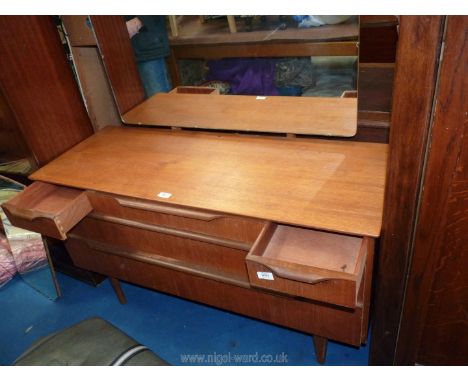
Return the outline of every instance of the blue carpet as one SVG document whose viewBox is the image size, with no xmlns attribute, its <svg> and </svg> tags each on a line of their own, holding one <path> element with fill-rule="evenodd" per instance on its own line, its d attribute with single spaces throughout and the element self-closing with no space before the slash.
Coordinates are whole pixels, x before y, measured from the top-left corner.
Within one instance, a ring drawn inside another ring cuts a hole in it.
<svg viewBox="0 0 468 382">
<path fill-rule="evenodd" d="M 262 365 L 316 365 L 315 356 L 311 336 L 198 304 L 126 283 L 121 283 L 128 302 L 125 306 L 118 303 L 108 280 L 96 288 L 61 274 L 57 274 L 63 296 L 54 302 L 27 286 L 18 276 L 0 290 L 0 365 L 9 365 L 37 339 L 50 333 L 67 327 L 88 317 L 99 316 L 109 321 L 174 365 Z M 368 345 L 359 349 L 329 341 L 326 365 L 368 365 Z"/>
</svg>

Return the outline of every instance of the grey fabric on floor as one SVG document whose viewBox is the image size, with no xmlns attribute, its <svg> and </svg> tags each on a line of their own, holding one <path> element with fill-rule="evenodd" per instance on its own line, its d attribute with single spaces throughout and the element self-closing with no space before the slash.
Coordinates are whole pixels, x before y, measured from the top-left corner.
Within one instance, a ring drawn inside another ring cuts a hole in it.
<svg viewBox="0 0 468 382">
<path fill-rule="evenodd" d="M 81 365 L 94 366 L 104 366 L 113 364 L 117 359 L 129 349 L 138 345 L 136 341 L 105 320 L 97 317 L 93 317 L 61 331 L 50 335 L 38 341 L 33 345 L 14 362 L 16 366 L 77 366 Z M 147 349 L 142 349 L 126 361 L 122 365 L 145 366 L 160 366 L 169 364 Z"/>
</svg>

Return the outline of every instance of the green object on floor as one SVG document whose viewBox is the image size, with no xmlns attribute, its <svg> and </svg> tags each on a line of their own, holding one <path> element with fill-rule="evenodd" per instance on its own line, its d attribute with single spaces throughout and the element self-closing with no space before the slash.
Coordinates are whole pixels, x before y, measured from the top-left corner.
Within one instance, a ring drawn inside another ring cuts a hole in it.
<svg viewBox="0 0 468 382">
<path fill-rule="evenodd" d="M 122 366 L 163 366 L 169 364 L 114 326 L 101 318 L 95 317 L 85 320 L 68 328 L 41 339 L 35 343 L 15 361 L 15 366 L 105 366 L 109 365 Z"/>
</svg>

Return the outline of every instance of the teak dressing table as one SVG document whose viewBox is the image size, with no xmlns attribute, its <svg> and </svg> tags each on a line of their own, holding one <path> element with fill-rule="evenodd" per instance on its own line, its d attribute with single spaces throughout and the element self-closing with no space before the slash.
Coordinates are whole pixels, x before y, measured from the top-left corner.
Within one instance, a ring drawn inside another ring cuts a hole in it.
<svg viewBox="0 0 468 382">
<path fill-rule="evenodd" d="M 126 302 L 117 280 L 123 280 L 269 322 L 312 334 L 318 360 L 324 363 L 328 338 L 359 347 L 367 339 L 374 246 L 381 228 L 387 149 L 385 144 L 306 138 L 290 138 L 211 131 L 174 130 L 137 127 L 107 127 L 77 145 L 31 175 L 35 182 L 22 193 L 2 206 L 13 224 L 63 240 L 76 265 L 109 276 L 120 301 Z M 124 116 L 127 122 L 138 124 L 141 115 L 162 117 L 164 108 L 154 99 L 149 99 Z M 200 103 L 200 98 L 185 102 L 181 98 L 207 96 L 175 94 L 156 97 L 169 108 L 183 110 Z M 312 118 L 310 124 L 321 129 L 328 123 L 350 119 L 353 115 L 345 105 L 332 119 Z M 294 124 L 294 109 L 285 103 L 274 111 Z M 265 108 L 254 119 L 253 125 L 265 123 L 272 110 Z M 177 126 L 177 113 L 165 115 L 165 124 Z M 230 110 L 233 117 L 225 124 L 229 130 L 233 120 L 250 117 Z M 228 101 L 230 96 L 210 95 L 216 103 Z M 207 129 L 214 128 L 214 119 L 206 113 Z M 343 136 L 350 136 L 349 124 L 344 123 Z M 223 119 L 218 119 L 218 129 L 223 130 Z M 198 117 L 203 119 L 204 109 Z"/>
</svg>

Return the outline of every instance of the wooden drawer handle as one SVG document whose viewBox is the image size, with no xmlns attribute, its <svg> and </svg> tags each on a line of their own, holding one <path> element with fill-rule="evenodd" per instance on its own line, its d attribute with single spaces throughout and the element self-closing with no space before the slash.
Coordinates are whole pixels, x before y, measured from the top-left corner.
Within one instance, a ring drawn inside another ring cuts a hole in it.
<svg viewBox="0 0 468 382">
<path fill-rule="evenodd" d="M 155 254 L 150 254 L 145 252 L 134 250 L 128 250 L 111 246 L 83 238 L 72 233 L 69 237 L 82 242 L 89 248 L 99 252 L 123 257 L 134 260 L 183 272 L 211 279 L 222 282 L 239 286 L 245 288 L 250 288 L 250 284 L 245 281 L 219 271 L 215 273 L 209 271 L 187 263 L 185 264 L 180 261 Z"/>
<path fill-rule="evenodd" d="M 273 265 L 259 257 L 251 258 L 253 257 L 247 257 L 248 260 L 259 264 L 269 269 L 276 275 L 280 277 L 294 281 L 305 282 L 303 283 L 314 284 L 330 280 L 352 280 L 352 276 L 343 275 L 339 272 L 330 271 L 326 271 L 327 275 L 321 275 L 320 273 L 321 269 L 317 269 L 317 272 L 315 274 L 310 271 L 306 272 L 296 269 L 293 270 L 285 267 L 281 267 Z"/>
<path fill-rule="evenodd" d="M 314 284 L 333 279 L 330 277 L 326 277 L 298 271 L 293 271 L 288 269 L 280 268 L 273 266 L 264 264 L 264 266 L 272 270 L 272 272 L 280 277 L 294 281 L 298 281 L 310 284 Z"/>
<path fill-rule="evenodd" d="M 37 212 L 29 210 L 20 210 L 15 208 L 11 208 L 11 206 L 5 206 L 2 208 L 7 208 L 10 213 L 18 218 L 30 221 L 32 221 L 37 218 L 43 217 L 44 218 L 51 218 L 51 217 L 47 215 L 47 216 L 39 214 Z"/>
<path fill-rule="evenodd" d="M 196 240 L 208 243 L 227 247 L 246 251 L 250 250 L 251 246 L 250 244 L 233 240 L 211 236 L 200 233 L 182 230 L 174 228 L 139 222 L 123 218 L 109 216 L 97 213 L 92 213 L 89 217 L 99 220 L 122 225 L 134 228 L 156 232 L 192 240 Z"/>
<path fill-rule="evenodd" d="M 158 205 L 156 204 L 130 200 L 120 198 L 116 198 L 117 202 L 122 206 L 166 214 L 175 215 L 183 217 L 206 221 L 211 221 L 223 217 L 222 215 L 199 211 L 189 210 L 182 208 L 174 206 Z"/>
</svg>

